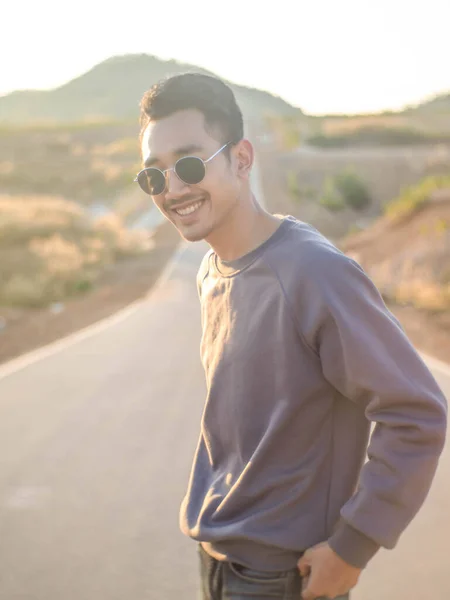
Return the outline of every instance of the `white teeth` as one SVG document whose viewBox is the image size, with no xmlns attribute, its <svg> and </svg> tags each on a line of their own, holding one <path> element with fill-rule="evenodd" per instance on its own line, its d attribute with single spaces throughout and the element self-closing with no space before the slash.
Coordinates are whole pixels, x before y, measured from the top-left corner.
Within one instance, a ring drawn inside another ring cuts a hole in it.
<svg viewBox="0 0 450 600">
<path fill-rule="evenodd" d="M 201 206 L 202 202 L 197 202 L 185 208 L 181 209 L 176 209 L 177 214 L 182 215 L 180 216 L 185 216 L 190 214 L 197 210 Z"/>
</svg>

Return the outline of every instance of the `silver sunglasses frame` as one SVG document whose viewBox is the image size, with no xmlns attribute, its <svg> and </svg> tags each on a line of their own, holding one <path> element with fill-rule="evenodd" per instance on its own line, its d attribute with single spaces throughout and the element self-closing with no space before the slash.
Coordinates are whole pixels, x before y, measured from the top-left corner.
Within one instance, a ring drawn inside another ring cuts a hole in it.
<svg viewBox="0 0 450 600">
<path fill-rule="evenodd" d="M 190 184 L 186 182 L 180 178 L 176 171 L 176 167 L 179 161 L 183 160 L 187 158 L 195 158 L 201 161 L 205 167 L 206 172 L 206 164 L 209 162 L 227 147 L 232 143 L 228 142 L 225 144 L 211 156 L 208 159 L 204 160 L 197 156 L 192 155 L 184 156 L 178 159 L 174 165 L 174 166 L 164 170 L 159 169 L 156 167 L 147 167 L 138 172 L 133 182 L 138 182 L 139 176 L 144 172 L 150 170 L 154 170 L 158 171 L 163 175 L 165 182 L 165 186 L 162 191 L 158 194 L 147 194 L 150 195 L 160 195 L 166 191 L 167 187 L 167 180 L 166 173 L 173 171 L 180 181 L 188 185 L 197 185 L 195 184 Z"/>
</svg>

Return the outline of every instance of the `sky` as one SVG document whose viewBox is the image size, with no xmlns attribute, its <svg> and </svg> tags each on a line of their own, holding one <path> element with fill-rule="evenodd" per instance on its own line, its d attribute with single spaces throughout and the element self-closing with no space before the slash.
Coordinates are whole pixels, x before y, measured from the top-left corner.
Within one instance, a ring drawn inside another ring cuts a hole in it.
<svg viewBox="0 0 450 600">
<path fill-rule="evenodd" d="M 19 89 L 50 89 L 63 84 L 111 56 L 135 53 L 147 53 L 166 59 L 171 58 L 204 67 L 233 82 L 271 91 L 311 114 L 369 112 L 401 108 L 450 90 L 450 48 L 449 44 L 450 0 L 278 0 L 264 5 L 263 0 L 186 0 L 106 2 L 98 0 L 79 0 L 73 4 L 50 0 L 24 0 L 3 6 L 0 27 L 0 95 Z"/>
</svg>

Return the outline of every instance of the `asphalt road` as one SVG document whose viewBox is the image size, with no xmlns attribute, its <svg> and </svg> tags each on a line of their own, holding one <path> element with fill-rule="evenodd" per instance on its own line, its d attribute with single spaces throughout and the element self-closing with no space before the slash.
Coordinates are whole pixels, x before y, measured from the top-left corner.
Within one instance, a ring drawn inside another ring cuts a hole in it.
<svg viewBox="0 0 450 600">
<path fill-rule="evenodd" d="M 90 335 L 83 334 L 76 342 L 65 343 L 36 362 L 24 366 L 0 368 L 0 600 L 179 600 L 199 597 L 195 543 L 183 537 L 178 528 L 178 509 L 185 490 L 196 443 L 205 391 L 198 350 L 200 324 L 195 275 L 205 246 L 197 243 L 181 250 L 166 280 L 144 301 Z M 447 512 L 450 502 L 450 453 L 446 448 L 433 490 L 421 512 L 393 552 L 380 552 L 364 574 L 353 600 L 448 600 L 450 596 L 450 519 Z M 450 398 L 450 374 L 435 372 Z"/>
</svg>

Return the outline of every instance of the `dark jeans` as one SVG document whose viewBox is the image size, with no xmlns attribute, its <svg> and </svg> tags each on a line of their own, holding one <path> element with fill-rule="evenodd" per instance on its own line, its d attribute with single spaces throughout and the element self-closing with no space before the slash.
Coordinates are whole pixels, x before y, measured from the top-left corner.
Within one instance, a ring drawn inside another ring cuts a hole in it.
<svg viewBox="0 0 450 600">
<path fill-rule="evenodd" d="M 254 600 L 301 600 L 302 579 L 297 568 L 282 572 L 269 573 L 255 570 L 232 563 L 226 562 L 219 562 L 207 554 L 199 544 L 200 567 L 201 572 L 202 600 L 245 600 L 250 598 Z M 349 600 L 349 595 L 337 597 L 335 600 Z"/>
</svg>

